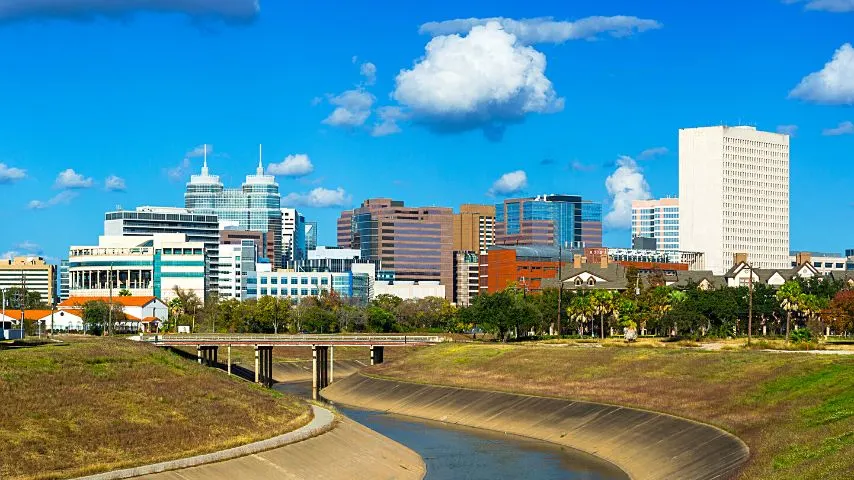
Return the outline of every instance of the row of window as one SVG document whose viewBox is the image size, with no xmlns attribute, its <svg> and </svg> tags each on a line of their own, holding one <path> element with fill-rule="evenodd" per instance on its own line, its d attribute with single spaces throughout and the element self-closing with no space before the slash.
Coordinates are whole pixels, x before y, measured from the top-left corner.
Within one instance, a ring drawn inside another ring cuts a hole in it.
<svg viewBox="0 0 854 480">
<path fill-rule="evenodd" d="M 268 284 L 279 284 L 279 280 L 281 277 L 281 284 L 284 285 L 289 283 L 292 285 L 319 285 L 328 285 L 329 280 L 328 277 L 291 277 L 288 283 L 288 277 L 264 276 L 260 277 L 260 284 L 264 285 Z M 255 278 L 251 277 L 247 280 L 251 283 L 255 283 Z"/>
</svg>

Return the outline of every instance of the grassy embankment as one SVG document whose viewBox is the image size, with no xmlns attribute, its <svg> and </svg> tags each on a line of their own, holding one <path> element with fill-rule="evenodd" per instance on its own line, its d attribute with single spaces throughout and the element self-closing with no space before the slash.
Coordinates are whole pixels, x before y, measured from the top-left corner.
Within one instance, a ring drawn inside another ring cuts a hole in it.
<svg viewBox="0 0 854 480">
<path fill-rule="evenodd" d="M 267 438 L 293 430 L 309 422 L 312 415 L 307 405 L 294 398 L 261 388 L 186 360 L 152 346 L 118 339 L 73 339 L 66 345 L 0 351 L 0 453 L 0 478 L 64 478 L 152 463 L 219 450 Z"/>
<path fill-rule="evenodd" d="M 623 405 L 669 413 L 720 426 L 742 438 L 751 448 L 751 457 L 740 477 L 750 479 L 850 479 L 854 468 L 854 356 L 823 355 L 748 351 L 701 351 L 667 348 L 589 348 L 535 345 L 515 346 L 480 344 L 447 344 L 421 350 L 399 360 L 370 368 L 367 372 L 385 377 L 419 382 L 569 398 Z"/>
</svg>

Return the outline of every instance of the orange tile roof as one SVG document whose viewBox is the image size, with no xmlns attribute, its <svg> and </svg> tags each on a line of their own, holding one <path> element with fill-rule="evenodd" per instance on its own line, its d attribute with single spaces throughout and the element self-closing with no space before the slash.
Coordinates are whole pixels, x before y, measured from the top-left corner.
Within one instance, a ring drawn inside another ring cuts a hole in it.
<svg viewBox="0 0 854 480">
<path fill-rule="evenodd" d="M 125 313 L 124 315 L 126 319 L 126 320 L 133 321 L 140 321 L 141 319 L 135 316 Z"/>
<path fill-rule="evenodd" d="M 30 321 L 36 321 L 51 315 L 51 310 L 47 309 L 32 309 L 30 310 L 24 310 L 24 316 L 25 320 Z M 21 310 L 11 310 L 7 308 L 5 314 L 9 318 L 13 320 L 19 320 L 21 317 Z"/>
<path fill-rule="evenodd" d="M 130 306 L 141 307 L 158 298 L 153 296 L 120 296 L 116 295 L 112 297 L 112 302 L 118 304 L 125 306 Z M 84 297 L 70 297 L 67 299 L 60 302 L 59 307 L 74 308 L 81 308 L 86 302 L 93 301 L 101 301 L 108 302 L 110 301 L 109 297 Z"/>
</svg>

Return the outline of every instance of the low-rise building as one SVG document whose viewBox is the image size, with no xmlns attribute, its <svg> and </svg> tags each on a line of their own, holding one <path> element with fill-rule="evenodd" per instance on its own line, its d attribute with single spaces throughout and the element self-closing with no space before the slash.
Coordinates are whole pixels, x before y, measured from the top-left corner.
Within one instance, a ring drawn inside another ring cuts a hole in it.
<svg viewBox="0 0 854 480">
<path fill-rule="evenodd" d="M 571 265 L 574 257 L 569 250 L 549 245 L 539 245 L 507 246 L 497 245 L 489 248 L 487 254 L 480 257 L 480 292 L 495 293 L 514 285 L 524 289 L 528 292 L 535 293 L 541 291 L 543 279 L 555 279 L 560 265 Z"/>
<path fill-rule="evenodd" d="M 56 266 L 46 263 L 44 258 L 36 256 L 21 256 L 8 259 L 0 259 L 0 290 L 5 290 L 11 288 L 21 288 L 29 292 L 39 292 L 41 302 L 49 305 L 54 303 L 56 280 Z"/>
<path fill-rule="evenodd" d="M 121 290 L 127 290 L 131 296 L 154 297 L 162 298 L 167 302 L 176 296 L 174 288 L 195 293 L 203 302 L 205 297 L 205 245 L 201 242 L 189 242 L 184 234 L 156 234 L 148 237 L 134 236 L 101 236 L 97 246 L 71 246 L 69 252 L 70 297 L 109 297 L 111 292 L 115 299 Z"/>
<path fill-rule="evenodd" d="M 752 275 L 752 282 L 765 284 L 776 287 L 782 285 L 787 281 L 797 278 L 808 279 L 816 277 L 823 278 L 823 276 L 811 263 L 807 263 L 788 269 L 774 269 L 752 268 L 746 261 L 739 261 L 725 273 L 724 277 L 726 281 L 727 286 L 732 287 L 748 286 L 750 284 Z"/>
<path fill-rule="evenodd" d="M 847 255 L 843 254 L 826 253 L 818 252 L 791 252 L 790 257 L 790 262 L 792 267 L 796 267 L 808 263 L 812 265 L 816 270 L 822 274 L 827 274 L 834 271 L 843 271 L 847 269 L 847 264 L 849 259 Z"/>
<path fill-rule="evenodd" d="M 375 296 L 384 295 L 393 295 L 405 300 L 408 299 L 418 299 L 430 297 L 436 297 L 445 298 L 446 294 L 446 287 L 437 281 L 385 281 L 377 280 L 374 286 L 374 292 Z"/>
<path fill-rule="evenodd" d="M 254 240 L 241 240 L 240 245 L 228 244 L 220 244 L 219 249 L 219 257 L 218 261 L 219 269 L 219 298 L 231 298 L 242 300 L 245 296 L 247 284 L 247 276 L 252 272 L 256 272 L 257 254 L 258 250 Z"/>
<path fill-rule="evenodd" d="M 164 322 L 168 320 L 169 316 L 169 309 L 166 303 L 158 298 L 151 296 L 117 296 L 109 297 L 93 296 L 91 297 L 71 297 L 61 302 L 58 306 L 59 310 L 74 313 L 82 317 L 80 313 L 87 302 L 94 301 L 99 301 L 120 306 L 122 311 L 130 321 L 148 321 L 154 319 Z"/>
<path fill-rule="evenodd" d="M 282 270 L 270 271 L 259 271 L 249 272 L 246 279 L 246 298 L 257 298 L 265 296 L 285 297 L 297 302 L 307 297 L 314 297 L 333 291 L 342 298 L 360 304 L 366 304 L 370 299 L 372 286 L 370 276 L 366 273 L 345 272 L 341 273 L 331 272 L 299 272 Z"/>
<path fill-rule="evenodd" d="M 470 304 L 472 299 L 479 294 L 480 270 L 480 263 L 478 253 L 473 251 L 454 251 L 453 303 L 459 306 L 466 306 Z"/>
</svg>

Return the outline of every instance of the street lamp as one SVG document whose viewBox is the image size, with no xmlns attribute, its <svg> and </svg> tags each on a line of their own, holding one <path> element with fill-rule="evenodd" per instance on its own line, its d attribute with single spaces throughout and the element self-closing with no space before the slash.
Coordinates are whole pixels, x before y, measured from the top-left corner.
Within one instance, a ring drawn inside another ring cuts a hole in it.
<svg viewBox="0 0 854 480">
<path fill-rule="evenodd" d="M 749 300 L 748 323 L 748 336 L 747 345 L 750 346 L 751 345 L 752 331 L 752 324 L 753 302 L 753 267 L 751 263 L 747 264 L 749 271 L 749 279 L 748 283 L 749 293 Z"/>
</svg>

